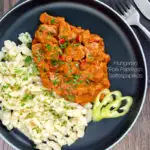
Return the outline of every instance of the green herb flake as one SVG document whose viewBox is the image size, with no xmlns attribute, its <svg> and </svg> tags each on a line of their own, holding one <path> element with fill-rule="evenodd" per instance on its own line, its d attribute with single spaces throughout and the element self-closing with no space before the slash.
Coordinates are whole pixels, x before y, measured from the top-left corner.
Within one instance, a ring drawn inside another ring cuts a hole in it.
<svg viewBox="0 0 150 150">
<path fill-rule="evenodd" d="M 21 86 L 20 88 L 20 85 L 16 84 L 15 85 L 13 88 L 13 90 L 20 90 Z"/>
<path fill-rule="evenodd" d="M 78 75 L 74 74 L 73 77 L 76 81 L 77 80 L 80 78 L 80 75 Z"/>
<path fill-rule="evenodd" d="M 72 73 L 72 69 L 69 69 L 69 73 Z"/>
<path fill-rule="evenodd" d="M 60 48 L 63 49 L 67 48 L 68 44 L 68 42 L 63 43 L 65 44 L 60 44 Z"/>
<path fill-rule="evenodd" d="M 26 117 L 26 119 L 31 118 L 33 118 L 35 114 L 33 113 L 29 113 Z"/>
<path fill-rule="evenodd" d="M 7 110 L 5 106 L 2 106 L 2 110 L 5 111 Z"/>
<path fill-rule="evenodd" d="M 73 80 L 69 80 L 65 82 L 68 84 L 72 84 L 73 82 Z"/>
<path fill-rule="evenodd" d="M 25 105 L 25 103 L 23 103 L 22 102 L 21 107 L 24 107 Z"/>
<path fill-rule="evenodd" d="M 27 81 L 28 79 L 28 77 L 24 77 L 23 80 L 23 81 Z"/>
<path fill-rule="evenodd" d="M 54 50 L 58 50 L 60 48 L 58 46 L 54 46 Z"/>
<path fill-rule="evenodd" d="M 51 97 L 55 97 L 53 90 L 49 91 L 49 96 Z"/>
<path fill-rule="evenodd" d="M 75 98 L 76 97 L 72 95 L 68 95 L 67 97 L 69 101 L 70 101 L 74 102 Z"/>
<path fill-rule="evenodd" d="M 94 57 L 90 54 L 88 54 L 88 58 L 90 61 L 94 61 Z"/>
<path fill-rule="evenodd" d="M 77 80 L 73 80 L 73 84 L 76 85 L 78 84 L 78 81 Z"/>
<path fill-rule="evenodd" d="M 45 30 L 45 27 L 41 25 L 39 28 L 39 31 L 42 32 Z"/>
<path fill-rule="evenodd" d="M 32 75 L 38 75 L 39 73 L 38 69 L 35 63 L 34 62 L 32 69 Z"/>
<path fill-rule="evenodd" d="M 83 80 L 81 80 L 77 83 L 80 84 L 84 83 L 83 82 Z"/>
<path fill-rule="evenodd" d="M 74 47 L 77 47 L 81 45 L 81 43 L 78 43 L 74 44 Z"/>
<path fill-rule="evenodd" d="M 55 24 L 55 18 L 52 18 L 51 20 L 51 24 Z"/>
<path fill-rule="evenodd" d="M 36 127 L 32 129 L 35 130 L 36 130 L 37 133 L 41 133 L 42 131 L 39 127 Z"/>
<path fill-rule="evenodd" d="M 64 39 L 65 39 L 66 42 L 68 39 L 68 37 L 66 36 L 62 36 L 59 38 Z"/>
<path fill-rule="evenodd" d="M 25 101 L 31 100 L 35 97 L 33 95 L 29 94 L 25 94 L 22 100 Z"/>
<path fill-rule="evenodd" d="M 60 66 L 61 65 L 65 64 L 65 62 L 60 60 L 59 61 Z"/>
<path fill-rule="evenodd" d="M 16 73 L 14 74 L 18 74 L 22 73 L 22 69 L 18 68 L 15 68 L 14 72 Z"/>
<path fill-rule="evenodd" d="M 32 57 L 31 56 L 27 56 L 24 61 L 26 65 L 30 65 L 32 62 Z"/>
<path fill-rule="evenodd" d="M 41 57 L 39 55 L 38 57 L 38 62 L 42 61 L 41 60 Z"/>
<path fill-rule="evenodd" d="M 63 54 L 62 50 L 60 50 L 59 53 L 61 56 Z"/>
<path fill-rule="evenodd" d="M 9 93 L 5 94 L 10 98 L 12 97 Z"/>
<path fill-rule="evenodd" d="M 51 80 L 54 86 L 58 85 L 59 84 L 59 80 L 55 79 L 56 80 Z"/>
<path fill-rule="evenodd" d="M 51 64 L 54 66 L 58 65 L 59 61 L 57 60 L 51 60 Z"/>
<path fill-rule="evenodd" d="M 46 48 L 49 50 L 47 51 L 51 51 L 52 47 L 50 44 L 46 44 Z"/>
<path fill-rule="evenodd" d="M 7 83 L 6 85 L 2 86 L 3 89 L 8 89 L 10 87 Z"/>
<path fill-rule="evenodd" d="M 61 125 L 62 126 L 66 126 L 67 125 L 67 121 L 63 121 Z"/>
</svg>

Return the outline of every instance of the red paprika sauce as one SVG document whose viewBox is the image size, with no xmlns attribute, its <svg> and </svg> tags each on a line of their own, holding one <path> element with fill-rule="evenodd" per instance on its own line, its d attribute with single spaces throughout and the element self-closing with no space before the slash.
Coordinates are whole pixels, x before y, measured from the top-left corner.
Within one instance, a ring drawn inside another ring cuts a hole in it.
<svg viewBox="0 0 150 150">
<path fill-rule="evenodd" d="M 71 25 L 65 21 L 65 18 L 61 17 L 55 17 L 51 16 L 46 13 L 42 13 L 40 17 L 40 21 L 41 23 L 36 32 L 35 31 L 35 36 L 32 45 L 32 52 L 34 60 L 38 67 L 40 74 L 41 79 L 43 86 L 50 90 L 52 90 L 67 100 L 75 102 L 83 105 L 94 100 L 98 93 L 102 90 L 110 87 L 110 83 L 108 77 L 107 65 L 110 60 L 110 56 L 107 54 L 105 52 L 103 39 L 99 35 L 93 34 L 88 30 L 85 30 L 80 27 L 76 27 Z"/>
</svg>

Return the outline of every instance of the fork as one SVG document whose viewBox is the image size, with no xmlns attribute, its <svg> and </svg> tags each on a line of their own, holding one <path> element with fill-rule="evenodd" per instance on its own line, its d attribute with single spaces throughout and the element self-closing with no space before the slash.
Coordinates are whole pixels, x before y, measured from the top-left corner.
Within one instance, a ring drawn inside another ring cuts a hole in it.
<svg viewBox="0 0 150 150">
<path fill-rule="evenodd" d="M 150 33 L 140 22 L 140 15 L 138 11 L 136 10 L 134 6 L 127 1 L 126 2 L 126 3 L 122 1 L 122 2 L 117 3 L 117 5 L 116 5 L 118 9 L 122 15 L 121 16 L 129 25 L 134 26 L 134 25 L 139 27 L 147 36 L 148 37 L 150 38 Z"/>
</svg>

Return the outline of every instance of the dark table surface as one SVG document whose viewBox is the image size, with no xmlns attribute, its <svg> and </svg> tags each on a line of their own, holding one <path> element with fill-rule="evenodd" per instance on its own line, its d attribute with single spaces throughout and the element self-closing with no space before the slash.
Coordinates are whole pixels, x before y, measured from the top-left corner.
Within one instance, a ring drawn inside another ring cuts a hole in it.
<svg viewBox="0 0 150 150">
<path fill-rule="evenodd" d="M 138 120 L 131 131 L 128 134 L 122 141 L 113 148 L 113 150 L 150 150 L 150 88 L 148 88 L 146 101 L 144 105 L 144 107 L 140 116 Z M 19 1 L 17 0 L 0 0 L 0 17 L 6 12 Z M 13 150 L 10 146 L 1 139 L 0 140 L 0 150 Z"/>
</svg>

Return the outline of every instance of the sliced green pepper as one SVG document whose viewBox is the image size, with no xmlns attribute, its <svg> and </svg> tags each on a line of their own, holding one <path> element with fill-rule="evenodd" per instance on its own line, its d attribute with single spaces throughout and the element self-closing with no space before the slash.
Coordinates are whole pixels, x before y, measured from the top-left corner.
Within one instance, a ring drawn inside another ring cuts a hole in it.
<svg viewBox="0 0 150 150">
<path fill-rule="evenodd" d="M 95 101 L 94 108 L 95 108 L 100 105 L 101 105 L 100 98 L 102 94 L 106 95 L 110 93 L 110 90 L 108 89 L 104 89 L 104 90 L 100 92 L 97 96 Z"/>
<path fill-rule="evenodd" d="M 100 102 L 100 98 L 102 94 L 106 95 L 110 93 L 110 90 L 108 89 L 104 89 L 104 90 L 100 92 L 96 98 L 93 109 L 93 116 L 92 114 L 93 118 L 94 121 L 98 120 L 100 114 L 101 106 L 102 108 L 102 103 Z"/>
<path fill-rule="evenodd" d="M 93 110 L 93 121 L 99 121 L 106 118 L 115 118 L 120 117 L 128 113 L 133 102 L 132 96 L 131 98 L 130 96 L 122 97 L 122 95 L 120 91 L 109 92 L 107 89 L 99 93 L 97 97 L 96 98 Z M 101 94 L 105 94 L 106 95 L 102 101 L 102 102 L 99 101 Z"/>
</svg>

